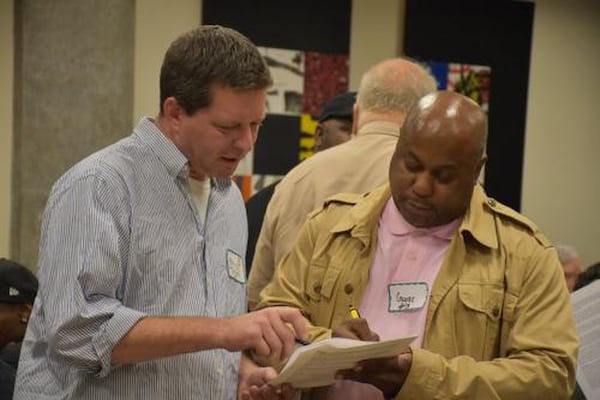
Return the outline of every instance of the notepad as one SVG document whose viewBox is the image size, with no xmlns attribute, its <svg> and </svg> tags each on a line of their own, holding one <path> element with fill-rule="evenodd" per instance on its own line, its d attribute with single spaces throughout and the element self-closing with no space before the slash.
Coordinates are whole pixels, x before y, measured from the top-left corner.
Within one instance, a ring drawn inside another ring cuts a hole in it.
<svg viewBox="0 0 600 400">
<path fill-rule="evenodd" d="M 401 338 L 377 342 L 362 341 L 344 338 L 334 338 L 328 339 L 297 348 L 277 377 L 268 383 L 272 385 L 277 385 L 288 383 L 299 389 L 323 386 L 334 384 L 336 371 L 354 367 L 356 363 L 362 360 L 391 357 L 407 351 L 409 345 L 417 336 Z"/>
</svg>

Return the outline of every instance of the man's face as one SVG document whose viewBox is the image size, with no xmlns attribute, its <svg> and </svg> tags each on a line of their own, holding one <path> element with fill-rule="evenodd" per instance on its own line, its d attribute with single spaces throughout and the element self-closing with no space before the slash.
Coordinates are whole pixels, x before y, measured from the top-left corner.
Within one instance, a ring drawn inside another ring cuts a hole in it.
<svg viewBox="0 0 600 400">
<path fill-rule="evenodd" d="M 416 227 L 429 228 L 446 224 L 463 215 L 469 203 L 477 177 L 485 159 L 476 159 L 473 147 L 463 140 L 449 139 L 449 135 L 433 134 L 413 134 L 407 131 L 399 141 L 390 165 L 390 184 L 393 199 L 397 208 L 407 222 Z"/>
<path fill-rule="evenodd" d="M 229 177 L 233 174 L 238 164 L 251 149 L 257 138 L 259 128 L 265 117 L 266 90 L 237 90 L 222 87 L 214 89 L 212 104 L 207 108 L 197 110 L 194 114 L 188 115 L 182 110 L 177 124 L 176 131 L 172 138 L 175 143 L 188 159 L 193 170 L 204 175 L 214 177 Z"/>
<path fill-rule="evenodd" d="M 321 151 L 345 142 L 351 138 L 352 126 L 352 120 L 347 119 L 330 118 L 318 124 L 315 135 L 315 152 Z"/>
</svg>

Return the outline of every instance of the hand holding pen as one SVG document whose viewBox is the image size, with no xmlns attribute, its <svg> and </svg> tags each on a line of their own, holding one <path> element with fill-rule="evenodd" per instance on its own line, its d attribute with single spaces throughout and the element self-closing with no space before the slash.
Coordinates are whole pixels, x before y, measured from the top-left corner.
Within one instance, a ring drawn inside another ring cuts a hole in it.
<svg viewBox="0 0 600 400">
<path fill-rule="evenodd" d="M 371 330 L 366 320 L 360 316 L 360 314 L 355 307 L 350 306 L 348 313 L 348 319 L 345 320 L 332 330 L 332 337 L 342 337 L 366 341 L 379 341 L 379 336 Z"/>
</svg>

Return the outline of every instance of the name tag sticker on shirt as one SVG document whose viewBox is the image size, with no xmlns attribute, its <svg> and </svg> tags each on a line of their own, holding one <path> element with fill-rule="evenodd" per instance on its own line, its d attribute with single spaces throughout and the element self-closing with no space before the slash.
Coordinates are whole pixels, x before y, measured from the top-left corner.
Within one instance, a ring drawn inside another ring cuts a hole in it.
<svg viewBox="0 0 600 400">
<path fill-rule="evenodd" d="M 226 261 L 228 274 L 230 278 L 240 283 L 246 283 L 246 275 L 243 261 L 242 257 L 233 251 L 228 249 L 226 255 Z"/>
<path fill-rule="evenodd" d="M 426 302 L 428 294 L 428 284 L 425 282 L 408 282 L 406 283 L 396 283 L 388 285 L 389 302 L 388 307 L 388 312 L 400 312 L 417 310 L 422 309 Z"/>
</svg>

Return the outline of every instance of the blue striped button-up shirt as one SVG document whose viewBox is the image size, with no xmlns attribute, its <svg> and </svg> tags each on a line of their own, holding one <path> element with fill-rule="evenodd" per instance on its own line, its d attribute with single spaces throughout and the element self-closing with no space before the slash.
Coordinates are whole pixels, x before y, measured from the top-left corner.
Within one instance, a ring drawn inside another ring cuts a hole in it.
<svg viewBox="0 0 600 400">
<path fill-rule="evenodd" d="M 23 344 L 14 399 L 235 399 L 240 354 L 218 349 L 181 355 L 131 365 L 111 366 L 111 350 L 141 317 L 148 316 L 194 316 L 227 317 L 245 312 L 245 280 L 235 273 L 236 262 L 243 260 L 247 238 L 245 213 L 240 192 L 229 180 L 213 180 L 205 224 L 201 222 L 187 186 L 187 160 L 147 117 L 139 122 L 132 135 L 81 161 L 56 182 L 48 200 L 42 225 L 39 261 L 40 288 Z"/>
</svg>

